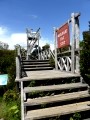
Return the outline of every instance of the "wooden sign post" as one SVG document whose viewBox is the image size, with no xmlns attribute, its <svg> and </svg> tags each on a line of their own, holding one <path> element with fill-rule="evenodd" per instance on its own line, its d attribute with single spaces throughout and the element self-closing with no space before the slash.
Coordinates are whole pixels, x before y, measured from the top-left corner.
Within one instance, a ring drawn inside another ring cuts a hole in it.
<svg viewBox="0 0 90 120">
<path fill-rule="evenodd" d="M 65 64 L 66 64 L 63 58 L 61 60 L 63 59 L 62 64 L 63 62 L 66 71 L 68 71 L 70 67 L 71 72 L 74 73 L 79 73 L 79 58 L 80 60 L 79 52 L 80 54 L 79 50 L 80 51 L 79 47 L 79 43 L 80 37 L 79 39 L 80 35 L 79 24 L 79 19 L 80 13 L 72 13 L 71 15 L 71 19 L 63 25 L 58 29 L 56 29 L 54 30 L 55 46 L 55 65 L 56 69 L 58 68 L 57 65 L 58 61 L 57 60 L 57 48 L 62 48 L 67 46 L 71 46 L 71 53 L 71 57 L 68 59 L 71 59 L 70 66 L 69 63 L 66 67 Z M 69 23 L 71 22 L 72 27 L 72 31 L 71 35 L 72 33 L 71 45 L 70 44 L 69 26 Z M 75 51 L 77 51 L 77 55 L 76 56 Z M 60 65 L 61 67 L 63 66 L 61 65 Z"/>
</svg>

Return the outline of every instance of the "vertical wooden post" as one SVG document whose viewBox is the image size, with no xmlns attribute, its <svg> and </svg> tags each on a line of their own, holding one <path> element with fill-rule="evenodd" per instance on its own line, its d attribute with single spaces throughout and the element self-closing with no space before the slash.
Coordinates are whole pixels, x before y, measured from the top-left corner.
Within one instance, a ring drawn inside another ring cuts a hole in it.
<svg viewBox="0 0 90 120">
<path fill-rule="evenodd" d="M 79 67 L 80 54 L 80 49 L 79 45 L 80 37 L 80 33 L 79 22 L 79 18 L 77 16 L 75 19 L 75 23 L 76 35 L 76 39 L 75 37 L 76 41 L 76 48 L 78 51 L 77 50 L 78 54 L 76 56 L 76 73 L 79 73 L 81 71 L 79 69 L 80 65 Z"/>
<path fill-rule="evenodd" d="M 57 37 L 56 39 L 57 35 L 56 37 L 56 30 L 54 26 L 54 41 L 55 53 L 55 69 L 58 70 L 57 61 Z"/>
<path fill-rule="evenodd" d="M 22 78 L 21 77 L 21 62 L 20 64 L 21 59 L 20 61 L 21 57 L 20 46 L 18 48 L 16 60 L 16 79 Z"/>
<path fill-rule="evenodd" d="M 21 77 L 21 72 L 20 61 L 20 57 L 18 55 L 16 58 L 16 79 L 22 78 Z"/>
<path fill-rule="evenodd" d="M 65 71 L 69 72 L 69 62 L 68 57 L 66 58 L 67 62 L 67 70 Z"/>
<path fill-rule="evenodd" d="M 72 40 L 71 53 L 71 58 L 72 62 L 71 67 L 71 72 L 74 73 L 75 71 L 75 14 L 73 12 L 71 15 L 72 29 Z"/>
<path fill-rule="evenodd" d="M 27 39 L 27 55 L 26 59 L 28 60 L 28 29 L 26 29 Z"/>
<path fill-rule="evenodd" d="M 23 85 L 23 81 L 21 81 L 21 120 L 24 120 L 24 98 Z"/>
<path fill-rule="evenodd" d="M 38 39 L 38 60 L 40 60 L 39 51 L 39 36 Z"/>
</svg>

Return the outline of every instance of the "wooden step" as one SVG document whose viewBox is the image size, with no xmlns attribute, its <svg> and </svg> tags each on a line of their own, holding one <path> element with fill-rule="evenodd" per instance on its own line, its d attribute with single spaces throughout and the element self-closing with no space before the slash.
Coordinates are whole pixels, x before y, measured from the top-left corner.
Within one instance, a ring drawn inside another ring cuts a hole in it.
<svg viewBox="0 0 90 120">
<path fill-rule="evenodd" d="M 37 80 L 35 81 L 46 80 L 51 80 L 58 79 L 58 80 L 62 79 L 73 78 L 71 79 L 75 78 L 80 77 L 80 74 L 74 74 L 70 73 L 62 72 L 59 70 L 47 70 L 49 71 L 45 70 L 41 70 L 43 71 L 26 71 L 26 73 L 28 77 L 26 77 L 14 80 L 17 82 L 24 81 L 30 81 Z"/>
<path fill-rule="evenodd" d="M 90 94 L 89 96 L 88 91 L 83 91 L 79 92 L 76 92 L 64 94 L 62 94 L 51 96 L 47 96 L 33 99 L 27 99 L 27 102 L 24 102 L 25 107 L 26 106 L 30 106 L 44 104 L 58 102 L 67 101 L 79 99 L 84 98 L 90 97 Z"/>
<path fill-rule="evenodd" d="M 52 70 L 53 68 L 54 67 L 49 67 L 45 66 L 47 67 L 41 67 L 29 68 L 22 68 L 26 71 L 33 71 L 46 70 Z"/>
<path fill-rule="evenodd" d="M 22 61 L 23 65 L 30 65 L 43 64 L 48 64 L 48 62 L 43 62 L 45 61 L 41 62 L 36 62 L 38 61 L 34 62 L 32 62 L 26 61 L 28 62 L 23 61 L 23 63 Z"/>
<path fill-rule="evenodd" d="M 77 103 L 65 105 L 61 106 L 48 108 L 35 110 L 29 111 L 28 111 L 26 116 L 25 119 L 26 120 L 35 120 L 45 118 L 58 116 L 65 115 L 77 112 L 85 111 L 90 110 L 90 106 L 87 105 L 90 104 L 90 101 L 86 101 L 86 102 Z"/>
<path fill-rule="evenodd" d="M 88 119 L 82 119 L 85 120 L 90 120 L 90 118 L 86 118 Z"/>
<path fill-rule="evenodd" d="M 50 64 L 38 64 L 34 65 L 24 65 L 21 67 L 26 68 L 30 68 L 33 67 L 31 68 L 38 67 L 50 67 Z"/>
<path fill-rule="evenodd" d="M 48 62 L 50 60 L 48 59 L 44 60 L 23 60 L 20 62 Z"/>
<path fill-rule="evenodd" d="M 70 83 L 72 84 L 68 84 L 54 85 L 44 86 L 30 87 L 25 87 L 24 90 L 25 93 L 33 92 L 38 91 L 42 92 L 43 91 L 48 91 L 61 90 L 74 89 L 79 88 L 83 88 L 87 87 L 87 84 L 77 83 Z"/>
</svg>

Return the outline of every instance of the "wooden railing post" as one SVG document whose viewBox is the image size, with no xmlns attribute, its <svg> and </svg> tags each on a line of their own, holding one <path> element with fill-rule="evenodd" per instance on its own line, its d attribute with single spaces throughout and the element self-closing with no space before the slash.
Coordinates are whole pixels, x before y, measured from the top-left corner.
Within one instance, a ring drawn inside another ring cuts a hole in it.
<svg viewBox="0 0 90 120">
<path fill-rule="evenodd" d="M 57 38 L 56 33 L 56 29 L 54 27 L 54 37 L 55 45 L 54 43 L 55 47 L 55 69 L 58 70 L 57 61 L 57 43 L 56 36 Z"/>
<path fill-rule="evenodd" d="M 79 45 L 80 37 L 80 33 L 79 22 L 79 18 L 77 18 L 79 17 L 75 18 L 75 23 L 76 35 L 76 49 L 78 49 L 77 53 L 78 51 L 78 54 L 76 56 L 76 73 L 80 73 L 80 67 L 79 63 L 80 59 L 80 49 Z"/>
<path fill-rule="evenodd" d="M 16 79 L 20 79 L 21 77 L 21 65 L 20 60 L 20 56 L 17 56 L 16 59 Z"/>
<path fill-rule="evenodd" d="M 71 55 L 72 64 L 71 65 L 71 72 L 74 73 L 75 73 L 75 14 L 73 12 L 71 15 L 72 28 L 72 42 Z"/>
<path fill-rule="evenodd" d="M 23 85 L 23 81 L 19 82 L 21 83 L 21 120 L 24 120 L 24 98 Z"/>
<path fill-rule="evenodd" d="M 16 63 L 16 77 L 17 79 L 21 78 L 21 52 L 20 45 L 17 50 Z"/>
</svg>

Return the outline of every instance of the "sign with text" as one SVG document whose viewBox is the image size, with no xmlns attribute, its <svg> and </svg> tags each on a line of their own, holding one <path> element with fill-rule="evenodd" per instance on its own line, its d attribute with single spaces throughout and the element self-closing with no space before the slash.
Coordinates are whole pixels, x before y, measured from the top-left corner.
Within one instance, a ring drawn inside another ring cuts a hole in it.
<svg viewBox="0 0 90 120">
<path fill-rule="evenodd" d="M 8 74 L 1 74 L 0 77 L 0 85 L 7 85 L 8 78 Z"/>
<path fill-rule="evenodd" d="M 65 24 L 60 28 L 57 30 L 57 40 L 58 48 L 60 48 L 70 45 L 70 41 L 69 30 L 69 26 L 67 22 L 66 24 Z"/>
</svg>

